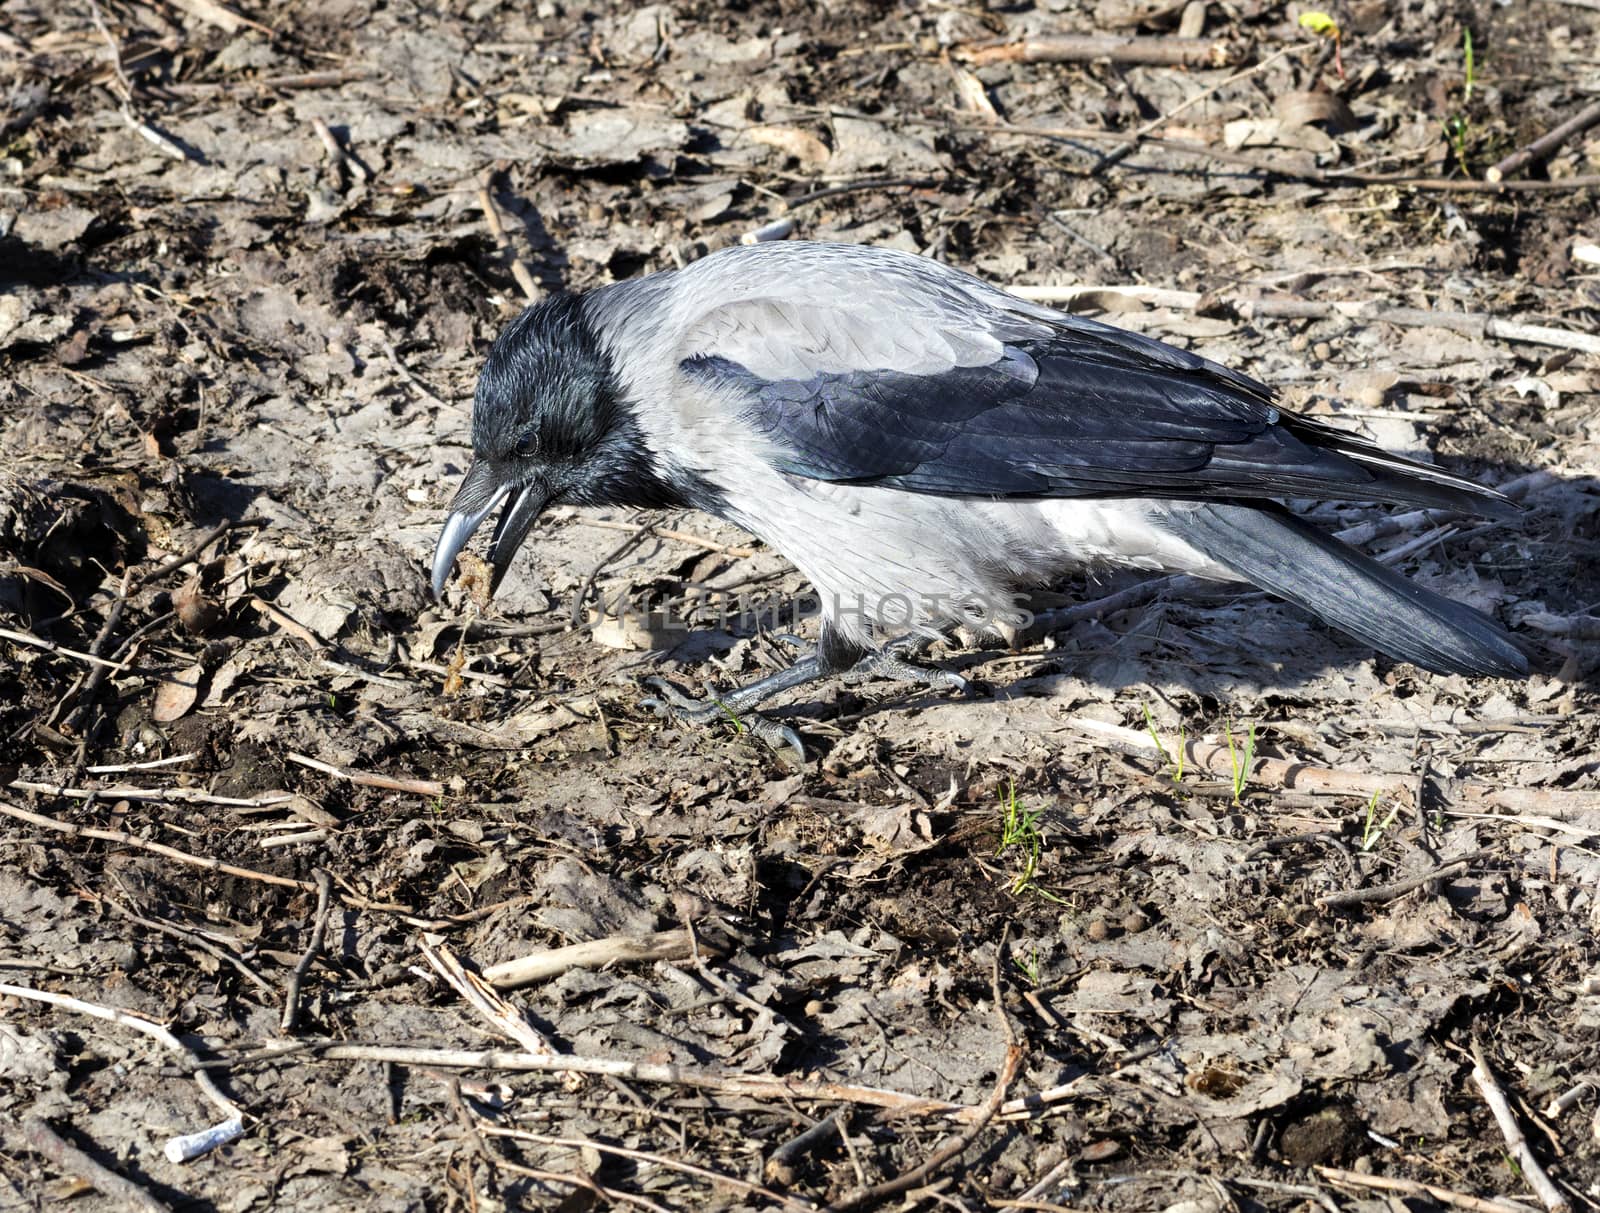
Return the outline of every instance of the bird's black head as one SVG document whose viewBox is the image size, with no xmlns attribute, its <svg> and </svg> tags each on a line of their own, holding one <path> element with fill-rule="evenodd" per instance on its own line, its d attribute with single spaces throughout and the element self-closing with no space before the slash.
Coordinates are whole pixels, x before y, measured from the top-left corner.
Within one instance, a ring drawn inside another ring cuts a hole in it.
<svg viewBox="0 0 1600 1213">
<path fill-rule="evenodd" d="M 557 296 L 528 308 L 501 332 L 489 351 L 477 385 L 472 420 L 472 440 L 476 458 L 566 479 L 580 479 L 592 457 L 617 438 L 618 423 L 624 421 L 614 367 L 583 313 L 581 296 Z"/>
<path fill-rule="evenodd" d="M 476 389 L 472 422 L 473 463 L 457 492 L 436 549 L 431 576 L 437 598 L 459 553 L 493 508 L 506 503 L 491 544 L 492 590 L 499 584 L 536 517 L 551 504 L 657 506 L 675 504 L 677 495 L 665 484 L 623 394 L 615 366 L 587 316 L 582 296 L 557 296 L 530 307 L 502 331 L 489 352 Z"/>
</svg>

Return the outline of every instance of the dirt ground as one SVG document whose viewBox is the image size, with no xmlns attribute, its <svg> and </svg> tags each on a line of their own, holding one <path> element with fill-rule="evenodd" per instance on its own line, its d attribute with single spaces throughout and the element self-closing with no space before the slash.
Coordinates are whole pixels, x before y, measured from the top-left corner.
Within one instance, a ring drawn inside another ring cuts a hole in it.
<svg viewBox="0 0 1600 1213">
<path fill-rule="evenodd" d="M 882 3 L 592 4 L 0 0 L 0 837 L 0 1209 L 990 1208 L 1201 1211 L 1600 1208 L 1600 661 L 1600 357 L 1502 324 L 1593 334 L 1600 306 L 1597 133 L 1581 134 L 1498 192 L 1475 187 L 1490 165 L 1600 97 L 1600 11 L 1586 2 L 1348 4 L 1336 48 L 1279 3 Z M 642 676 L 739 682 L 783 656 L 753 627 L 571 627 L 598 600 L 708 588 L 781 602 L 804 587 L 780 557 L 709 517 L 556 512 L 491 606 L 429 600 L 424 567 L 461 471 L 477 363 L 527 293 L 580 288 L 682 264 L 782 218 L 800 235 L 913 249 L 1011 286 L 1103 285 L 1072 304 L 1252 372 L 1297 406 L 1522 495 L 1527 513 L 1508 524 L 1318 508 L 1416 579 L 1496 614 L 1529 644 L 1536 672 L 1522 683 L 1431 676 L 1385 660 L 1259 593 L 1111 579 L 1058 586 L 1067 607 L 1017 646 L 942 655 L 986 689 L 969 701 L 876 684 L 807 690 L 780 707 L 812 755 L 800 770 L 733 730 L 686 731 L 640 707 Z M 992 50 L 1055 34 L 1100 32 L 1176 47 L 1179 33 L 1218 44 L 1200 65 L 1051 61 Z M 461 972 L 598 939 L 603 953 L 492 997 Z M 163 1144 L 224 1119 L 241 1108 L 244 1134 L 182 1165 Z M 1519 1157 L 1473 1076 L 1477 1050 L 1532 1155 Z M 126 1014 L 107 1021 L 37 991 Z"/>
</svg>

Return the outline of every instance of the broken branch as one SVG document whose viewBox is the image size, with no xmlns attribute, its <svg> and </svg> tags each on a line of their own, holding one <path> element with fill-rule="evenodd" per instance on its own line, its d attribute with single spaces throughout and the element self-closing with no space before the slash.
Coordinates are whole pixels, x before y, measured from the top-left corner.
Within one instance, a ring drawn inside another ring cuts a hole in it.
<svg viewBox="0 0 1600 1213">
<path fill-rule="evenodd" d="M 1206 67 L 1222 68 L 1236 65 L 1241 57 L 1240 47 L 1225 40 L 1203 38 L 1063 34 L 1033 36 L 1014 42 L 956 49 L 954 56 L 978 67 L 997 63 L 1082 62 L 1106 62 L 1135 65 Z"/>
<path fill-rule="evenodd" d="M 1507 156 L 1486 171 L 1485 176 L 1489 183 L 1500 183 L 1505 176 L 1518 171 L 1537 161 L 1545 160 L 1571 138 L 1600 123 L 1600 101 L 1596 101 L 1531 143 Z"/>
<path fill-rule="evenodd" d="M 1555 1187 L 1532 1151 L 1504 1092 L 1500 1087 L 1486 1060 L 1479 1040 L 1474 1036 L 1472 1040 L 1472 1052 L 1475 1063 L 1471 1075 L 1490 1110 L 1519 1168 L 1549 1213 L 1565 1213 L 1571 1206 L 1567 1196 Z"/>
</svg>

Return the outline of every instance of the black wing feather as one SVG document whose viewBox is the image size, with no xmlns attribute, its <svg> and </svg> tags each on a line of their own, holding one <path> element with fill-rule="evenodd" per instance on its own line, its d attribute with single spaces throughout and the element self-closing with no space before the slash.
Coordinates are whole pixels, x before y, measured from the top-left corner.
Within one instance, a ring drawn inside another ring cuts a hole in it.
<svg viewBox="0 0 1600 1213">
<path fill-rule="evenodd" d="M 1270 389 L 1245 376 L 1151 339 L 1066 316 L 1059 331 L 1048 338 L 1014 341 L 995 363 L 925 375 L 901 371 L 861 370 L 782 380 L 766 380 L 724 356 L 699 355 L 680 364 L 685 373 L 710 385 L 734 389 L 751 401 L 746 420 L 775 440 L 780 470 L 809 479 L 883 485 L 926 494 L 1025 498 L 1123 496 L 1202 498 L 1298 497 L 1434 505 L 1499 515 L 1515 509 L 1489 490 L 1438 481 L 1439 472 L 1387 453 L 1357 437 L 1276 407 Z"/>
</svg>

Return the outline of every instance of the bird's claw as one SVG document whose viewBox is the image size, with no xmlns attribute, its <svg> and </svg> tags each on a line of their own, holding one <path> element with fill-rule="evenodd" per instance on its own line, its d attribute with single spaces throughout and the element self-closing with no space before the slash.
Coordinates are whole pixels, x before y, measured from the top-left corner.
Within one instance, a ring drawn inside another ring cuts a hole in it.
<svg viewBox="0 0 1600 1213">
<path fill-rule="evenodd" d="M 704 697 L 699 699 L 687 694 L 666 679 L 652 676 L 643 683 L 658 694 L 639 701 L 640 705 L 663 717 L 698 726 L 706 726 L 719 722 L 731 723 L 738 732 L 750 734 L 778 753 L 788 748 L 802 767 L 806 760 L 803 743 L 794 729 L 754 712 L 740 714 L 721 697 L 710 681 L 703 684 Z"/>
<path fill-rule="evenodd" d="M 912 683 L 962 697 L 970 697 L 973 693 L 973 686 L 967 679 L 951 671 L 937 667 L 927 667 L 911 663 L 893 653 L 883 652 L 868 655 L 840 677 L 845 684 L 854 686 L 875 677 Z"/>
<path fill-rule="evenodd" d="M 720 719 L 737 719 L 734 713 L 724 705 L 709 682 L 703 684 L 704 698 L 697 699 L 681 690 L 674 684 L 663 678 L 654 676 L 644 679 L 644 685 L 658 694 L 644 699 L 639 703 L 660 717 L 678 719 L 688 723 L 704 725 Z"/>
</svg>

